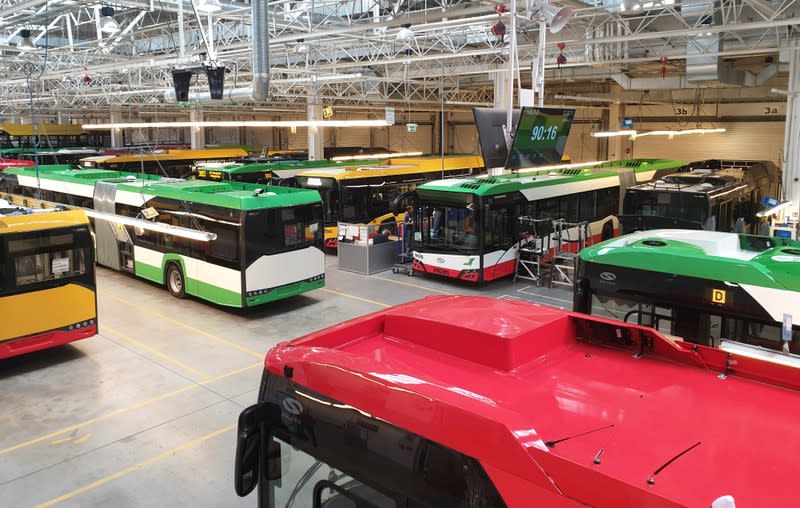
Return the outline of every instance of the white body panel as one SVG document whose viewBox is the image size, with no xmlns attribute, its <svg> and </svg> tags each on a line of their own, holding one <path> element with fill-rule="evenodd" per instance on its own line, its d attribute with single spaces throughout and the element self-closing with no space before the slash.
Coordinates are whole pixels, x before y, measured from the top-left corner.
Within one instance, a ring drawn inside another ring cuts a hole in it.
<svg viewBox="0 0 800 508">
<path fill-rule="evenodd" d="M 280 286 L 304 280 L 325 273 L 325 254 L 318 248 L 311 246 L 304 249 L 267 256 L 263 256 L 249 266 L 246 270 L 246 291 L 252 291 Z"/>
</svg>

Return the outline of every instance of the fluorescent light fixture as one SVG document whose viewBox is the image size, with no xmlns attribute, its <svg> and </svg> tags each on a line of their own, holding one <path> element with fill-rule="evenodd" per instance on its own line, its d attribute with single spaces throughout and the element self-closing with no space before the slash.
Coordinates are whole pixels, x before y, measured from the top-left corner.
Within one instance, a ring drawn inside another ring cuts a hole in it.
<svg viewBox="0 0 800 508">
<path fill-rule="evenodd" d="M 100 15 L 102 16 L 100 20 L 99 29 L 101 33 L 112 35 L 120 31 L 120 27 L 117 21 L 113 17 L 114 13 L 114 9 L 109 6 L 103 6 L 100 10 Z"/>
<path fill-rule="evenodd" d="M 637 135 L 637 130 L 626 129 L 625 130 L 609 131 L 602 131 L 592 132 L 591 135 L 593 137 L 602 138 L 622 136 L 629 136 L 633 137 Z"/>
<path fill-rule="evenodd" d="M 36 44 L 30 39 L 31 31 L 27 29 L 21 29 L 20 34 L 21 39 L 17 44 L 17 48 L 21 51 L 30 51 L 36 49 Z"/>
<path fill-rule="evenodd" d="M 218 0 L 198 0 L 195 4 L 195 8 L 199 11 L 207 13 L 219 12 L 223 8 Z"/>
<path fill-rule="evenodd" d="M 752 345 L 724 339 L 720 341 L 720 348 L 726 352 L 773 363 L 796 368 L 800 366 L 800 357 L 794 355 Z"/>
<path fill-rule="evenodd" d="M 675 136 L 698 134 L 723 133 L 727 131 L 725 128 L 699 128 L 695 129 L 675 130 L 659 130 L 636 133 L 632 136 L 634 139 L 647 136 L 667 136 L 671 139 Z"/>
<path fill-rule="evenodd" d="M 416 152 L 392 153 L 358 155 L 334 157 L 330 160 L 335 161 L 369 160 L 384 159 L 406 157 L 414 157 L 423 155 L 423 152 L 418 151 Z"/>
<path fill-rule="evenodd" d="M 413 32 L 410 28 L 410 24 L 404 24 L 398 32 L 396 36 L 397 40 L 407 42 L 413 41 L 416 38 Z"/>
<path fill-rule="evenodd" d="M 126 225 L 155 232 L 168 234 L 188 239 L 207 242 L 215 240 L 218 236 L 214 233 L 206 232 L 178 226 L 174 226 L 159 222 L 153 222 L 141 219 L 102 212 L 91 209 L 75 207 L 84 210 L 87 216 L 97 219 L 105 220 L 113 223 Z"/>
<path fill-rule="evenodd" d="M 771 208 L 760 211 L 755 214 L 759 217 L 765 217 L 773 215 L 782 210 L 791 206 L 792 202 L 790 201 L 784 201 Z"/>
<path fill-rule="evenodd" d="M 164 128 L 235 127 L 335 127 L 339 128 L 350 127 L 382 127 L 392 125 L 385 120 L 291 120 L 287 121 L 193 121 L 159 122 L 119 123 L 93 124 L 83 124 L 82 129 L 87 130 L 101 130 L 135 128 Z"/>
<path fill-rule="evenodd" d="M 534 173 L 540 171 L 550 171 L 564 169 L 570 169 L 594 166 L 604 163 L 609 161 L 601 160 L 594 161 L 579 163 L 573 163 L 543 166 L 538 166 L 526 168 L 521 168 L 517 174 L 524 175 L 529 172 Z"/>
</svg>

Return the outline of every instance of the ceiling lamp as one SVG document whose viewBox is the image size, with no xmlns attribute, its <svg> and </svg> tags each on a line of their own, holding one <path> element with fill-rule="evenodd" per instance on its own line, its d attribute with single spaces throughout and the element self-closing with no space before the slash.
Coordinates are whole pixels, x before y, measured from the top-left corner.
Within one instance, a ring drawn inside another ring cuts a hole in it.
<svg viewBox="0 0 800 508">
<path fill-rule="evenodd" d="M 100 10 L 100 14 L 101 16 L 99 28 L 100 32 L 112 35 L 120 31 L 120 27 L 117 21 L 113 17 L 114 13 L 114 9 L 109 6 L 103 6 Z"/>
<path fill-rule="evenodd" d="M 414 40 L 415 36 L 413 32 L 410 28 L 411 24 L 404 24 L 400 30 L 398 31 L 396 36 L 397 40 L 402 41 L 409 42 Z"/>
<path fill-rule="evenodd" d="M 17 44 L 17 48 L 21 51 L 28 51 L 35 50 L 36 46 L 34 42 L 30 39 L 31 34 L 30 30 L 26 29 L 21 29 L 20 34 L 21 39 Z"/>
<path fill-rule="evenodd" d="M 305 44 L 303 39 L 299 39 L 295 45 L 293 49 L 294 53 L 300 54 L 304 54 L 308 53 L 309 49 L 308 45 L 306 43 Z"/>
<path fill-rule="evenodd" d="M 549 25 L 551 33 L 556 33 L 566 26 L 573 13 L 571 7 L 564 7 L 560 8 L 549 4 L 544 4 L 540 11 Z"/>
<path fill-rule="evenodd" d="M 209 13 L 218 12 L 223 9 L 219 1 L 220 0 L 198 0 L 195 5 L 195 6 L 198 11 Z"/>
</svg>

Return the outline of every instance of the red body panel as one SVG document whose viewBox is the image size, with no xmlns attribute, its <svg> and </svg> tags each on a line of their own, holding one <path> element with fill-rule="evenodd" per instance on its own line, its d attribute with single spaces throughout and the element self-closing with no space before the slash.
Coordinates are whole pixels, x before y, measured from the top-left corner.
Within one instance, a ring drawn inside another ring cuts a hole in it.
<svg viewBox="0 0 800 508">
<path fill-rule="evenodd" d="M 733 494 L 738 507 L 797 507 L 797 492 L 790 478 L 800 450 L 800 371 L 695 345 L 675 344 L 651 329 L 525 303 L 474 297 L 433 297 L 376 313 L 279 345 L 267 355 L 266 369 L 282 377 L 285 365 L 294 368 L 292 381 L 478 459 L 510 507 L 553 506 L 638 507 L 709 506 L 718 496 Z M 660 467 L 699 441 L 698 445 L 667 466 L 648 484 L 648 478 Z"/>
<path fill-rule="evenodd" d="M 0 359 L 3 359 L 23 354 L 54 347 L 78 340 L 92 337 L 97 334 L 97 325 L 90 325 L 85 327 L 71 331 L 65 330 L 58 330 L 23 338 L 8 340 L 0 343 Z"/>
<path fill-rule="evenodd" d="M 34 161 L 28 161 L 13 159 L 0 158 L 0 171 L 9 167 L 29 167 L 34 166 Z"/>
</svg>

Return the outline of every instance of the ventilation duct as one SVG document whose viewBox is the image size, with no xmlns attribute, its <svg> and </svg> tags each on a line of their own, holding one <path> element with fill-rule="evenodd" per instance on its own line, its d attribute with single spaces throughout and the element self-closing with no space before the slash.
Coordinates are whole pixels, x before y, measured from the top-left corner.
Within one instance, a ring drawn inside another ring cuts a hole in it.
<svg viewBox="0 0 800 508">
<path fill-rule="evenodd" d="M 267 100 L 269 93 L 269 83 L 270 75 L 269 52 L 268 7 L 268 0 L 252 0 L 251 12 L 252 18 L 252 91 L 251 95 L 253 100 L 257 102 L 261 102 Z"/>
<path fill-rule="evenodd" d="M 686 49 L 686 76 L 689 83 L 720 81 L 720 57 L 715 55 L 721 51 L 719 34 L 707 31 L 714 26 L 714 0 L 686 0 L 681 3 L 681 13 L 689 26 L 697 27 L 697 34 L 692 36 L 688 37 Z"/>
</svg>

